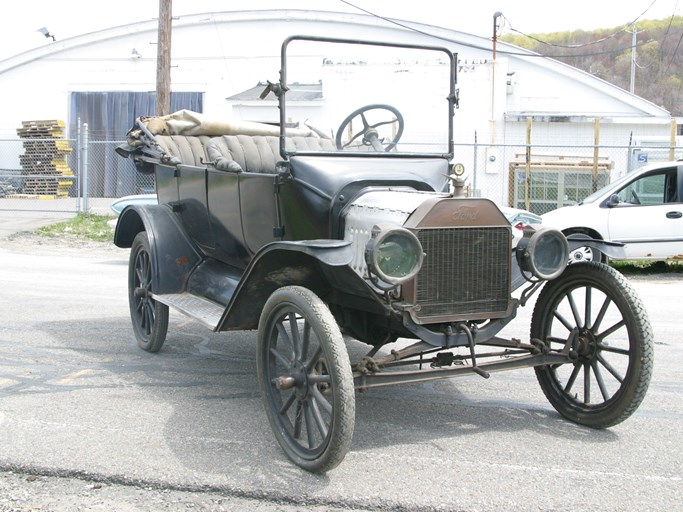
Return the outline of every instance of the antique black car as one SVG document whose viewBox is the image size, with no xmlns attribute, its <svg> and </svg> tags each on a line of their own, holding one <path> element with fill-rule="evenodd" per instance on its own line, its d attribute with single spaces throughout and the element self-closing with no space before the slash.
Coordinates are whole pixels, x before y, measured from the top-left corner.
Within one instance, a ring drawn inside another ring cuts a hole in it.
<svg viewBox="0 0 683 512">
<path fill-rule="evenodd" d="M 355 390 L 470 375 L 487 378 L 495 371 L 533 367 L 544 393 L 556 410 L 571 421 L 596 428 L 607 428 L 631 416 L 645 396 L 653 366 L 653 336 L 645 310 L 629 283 L 613 268 L 594 262 L 566 266 L 571 247 L 591 245 L 606 255 L 618 256 L 623 246 L 597 241 L 568 239 L 555 229 L 531 225 L 514 245 L 509 222 L 492 200 L 466 197 L 460 166 L 454 166 L 453 118 L 458 99 L 455 56 L 446 48 L 295 36 L 284 41 L 281 51 L 279 80 L 265 83 L 261 98 L 280 109 L 276 124 L 232 119 L 213 120 L 186 110 L 162 117 L 139 118 L 118 153 L 134 160 L 138 172 L 154 175 L 159 204 L 129 206 L 119 215 L 114 244 L 130 248 L 129 299 L 133 330 L 141 348 L 159 352 L 166 338 L 170 306 L 217 331 L 258 330 L 256 356 L 262 397 L 273 432 L 287 456 L 302 468 L 319 473 L 341 463 L 351 444 L 355 420 Z M 530 332 L 522 325 L 519 337 L 498 336 L 533 295 L 535 300 Z M 347 344 L 367 343 L 367 352 L 351 361 Z M 294 119 L 303 111 L 307 119 Z"/>
</svg>

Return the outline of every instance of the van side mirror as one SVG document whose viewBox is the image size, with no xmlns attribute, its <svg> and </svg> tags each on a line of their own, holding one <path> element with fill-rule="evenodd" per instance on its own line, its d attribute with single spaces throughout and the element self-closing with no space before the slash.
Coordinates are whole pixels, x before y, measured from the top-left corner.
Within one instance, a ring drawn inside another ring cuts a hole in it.
<svg viewBox="0 0 683 512">
<path fill-rule="evenodd" d="M 619 205 L 620 201 L 619 196 L 616 194 L 612 194 L 609 198 L 606 204 L 607 207 L 611 208 L 616 206 Z"/>
</svg>

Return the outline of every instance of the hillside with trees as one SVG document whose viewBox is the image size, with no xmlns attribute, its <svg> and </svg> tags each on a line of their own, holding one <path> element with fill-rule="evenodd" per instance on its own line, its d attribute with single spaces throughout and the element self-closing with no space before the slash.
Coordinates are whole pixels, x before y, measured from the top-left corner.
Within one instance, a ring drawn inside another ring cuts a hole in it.
<svg viewBox="0 0 683 512">
<path fill-rule="evenodd" d="M 594 30 L 533 34 L 511 33 L 498 39 L 564 62 L 629 91 L 630 85 L 632 61 L 632 34 L 635 26 L 627 25 L 619 27 Z M 683 16 L 675 16 L 660 20 L 641 20 L 636 23 L 635 70 L 634 93 L 668 110 L 675 116 L 683 116 Z"/>
</svg>

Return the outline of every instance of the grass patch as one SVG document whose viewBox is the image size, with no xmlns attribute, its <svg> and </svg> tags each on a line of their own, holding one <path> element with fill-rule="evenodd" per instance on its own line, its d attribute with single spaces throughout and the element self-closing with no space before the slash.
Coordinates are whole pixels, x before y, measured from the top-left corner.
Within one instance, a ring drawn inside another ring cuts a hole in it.
<svg viewBox="0 0 683 512">
<path fill-rule="evenodd" d="M 81 237 L 90 240 L 111 242 L 113 233 L 112 228 L 106 223 L 116 217 L 92 214 L 78 214 L 75 218 L 70 220 L 56 223 L 40 228 L 36 232 L 43 236 L 57 238 L 67 236 Z"/>
<path fill-rule="evenodd" d="M 671 260 L 667 261 L 611 261 L 609 265 L 624 274 L 646 275 L 649 274 L 676 273 L 683 273 L 683 261 L 675 260 Z"/>
</svg>

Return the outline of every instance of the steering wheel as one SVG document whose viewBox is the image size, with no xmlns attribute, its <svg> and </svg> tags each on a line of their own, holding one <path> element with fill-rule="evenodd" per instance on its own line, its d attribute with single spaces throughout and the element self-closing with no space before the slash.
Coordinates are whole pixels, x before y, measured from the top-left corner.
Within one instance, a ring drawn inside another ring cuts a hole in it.
<svg viewBox="0 0 683 512">
<path fill-rule="evenodd" d="M 639 197 L 635 191 L 636 190 L 631 189 L 631 194 L 636 204 L 640 205 L 641 203 Z"/>
<path fill-rule="evenodd" d="M 371 104 L 360 108 L 352 112 L 341 124 L 337 132 L 335 140 L 337 149 L 342 150 L 352 145 L 358 139 L 362 136 L 362 145 L 367 146 L 372 146 L 376 151 L 387 152 L 395 147 L 402 135 L 404 128 L 404 120 L 402 115 L 395 107 L 385 104 Z M 380 126 L 398 123 L 398 127 L 395 137 L 384 147 L 384 138 L 380 139 L 377 129 Z M 372 110 L 385 110 L 392 114 L 395 118 L 388 120 L 379 122 L 371 125 L 366 118 L 366 112 Z M 363 127 L 361 131 L 357 133 L 352 133 L 350 139 L 345 143 L 341 142 L 347 128 L 353 121 L 356 117 L 360 117 Z"/>
</svg>

